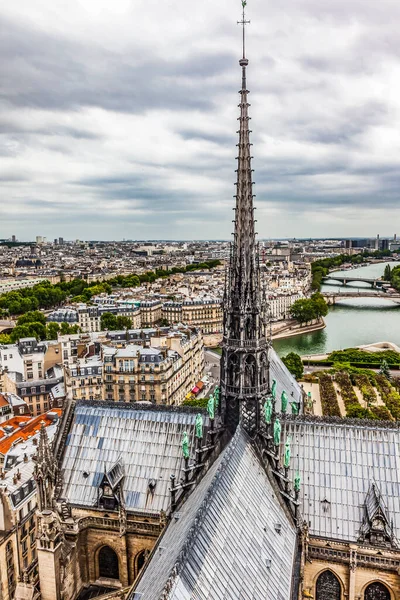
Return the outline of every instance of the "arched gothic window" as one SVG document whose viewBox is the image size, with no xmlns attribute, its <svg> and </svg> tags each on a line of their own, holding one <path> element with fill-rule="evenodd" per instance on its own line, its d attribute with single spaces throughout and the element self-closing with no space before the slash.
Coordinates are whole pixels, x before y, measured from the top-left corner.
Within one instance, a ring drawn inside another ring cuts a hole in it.
<svg viewBox="0 0 400 600">
<path fill-rule="evenodd" d="M 365 595 L 364 596 L 365 600 L 390 600 L 390 593 L 387 587 L 383 584 L 379 582 L 375 582 L 369 585 L 368 585 L 365 591 Z"/>
<path fill-rule="evenodd" d="M 341 585 L 337 577 L 331 571 L 327 570 L 320 574 L 317 580 L 316 589 L 316 600 L 341 600 Z"/>
<path fill-rule="evenodd" d="M 118 557 L 116 553 L 113 549 L 108 546 L 103 546 L 100 551 L 98 556 L 99 570 L 99 576 L 109 579 L 119 579 L 119 570 Z"/>
<path fill-rule="evenodd" d="M 136 557 L 136 571 L 135 573 L 136 577 L 137 577 L 144 565 L 146 560 L 146 558 L 148 551 L 144 550 L 140 552 L 139 552 Z"/>
</svg>

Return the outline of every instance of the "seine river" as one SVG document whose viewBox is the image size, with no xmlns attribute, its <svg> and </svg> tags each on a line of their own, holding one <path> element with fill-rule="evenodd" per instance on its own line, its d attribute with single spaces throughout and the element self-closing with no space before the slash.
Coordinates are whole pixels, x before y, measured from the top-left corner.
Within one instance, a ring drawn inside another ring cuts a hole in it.
<svg viewBox="0 0 400 600">
<path fill-rule="evenodd" d="M 393 342 L 400 346 L 400 305 L 388 300 L 369 298 L 349 298 L 348 300 L 342 301 L 329 309 L 329 314 L 325 317 L 326 329 L 308 334 L 303 334 L 290 338 L 274 341 L 273 346 L 280 355 L 284 355 L 292 351 L 301 355 L 325 353 L 338 349 L 342 349 L 375 342 L 386 341 Z M 358 277 L 376 278 L 382 276 L 386 263 L 379 263 L 351 270 L 351 274 Z M 322 291 L 335 291 L 339 289 L 338 284 L 322 286 Z M 364 288 L 372 289 L 368 284 L 353 283 L 345 287 Z M 349 274 L 349 271 L 337 271 L 335 275 Z M 347 288 L 341 287 L 339 291 L 343 292 Z M 400 264 L 392 262 L 391 266 Z"/>
</svg>

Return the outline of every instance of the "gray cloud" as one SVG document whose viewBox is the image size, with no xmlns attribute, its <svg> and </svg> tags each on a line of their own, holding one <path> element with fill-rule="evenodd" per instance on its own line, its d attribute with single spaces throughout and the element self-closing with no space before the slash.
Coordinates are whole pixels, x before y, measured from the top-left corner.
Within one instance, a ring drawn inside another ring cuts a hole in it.
<svg viewBox="0 0 400 600">
<path fill-rule="evenodd" d="M 87 0 L 84 12 L 81 3 L 71 0 L 68 11 L 60 13 L 51 1 L 35 8 L 26 0 L 0 7 L 0 149 L 1 163 L 0 238 L 15 234 L 26 240 L 40 233 L 51 237 L 136 238 L 206 238 L 230 236 L 238 108 L 240 36 L 235 24 L 237 10 L 226 0 L 214 6 L 211 20 L 209 3 L 181 5 L 175 0 L 164 6 L 153 0 L 122 0 L 114 7 L 102 0 Z M 400 144 L 400 95 L 397 86 L 400 55 L 400 43 L 396 26 L 400 10 L 391 0 L 337 0 L 332 4 L 313 0 L 289 0 L 267 3 L 254 0 L 250 8 L 248 84 L 251 90 L 252 138 L 260 236 L 264 237 L 292 235 L 374 235 L 378 229 L 389 234 L 399 216 Z"/>
</svg>

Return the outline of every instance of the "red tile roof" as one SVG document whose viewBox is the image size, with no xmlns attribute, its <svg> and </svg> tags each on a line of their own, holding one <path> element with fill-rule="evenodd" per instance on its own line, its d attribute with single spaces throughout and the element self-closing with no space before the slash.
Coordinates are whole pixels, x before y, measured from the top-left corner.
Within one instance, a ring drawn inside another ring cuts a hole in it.
<svg viewBox="0 0 400 600">
<path fill-rule="evenodd" d="M 19 417 L 15 417 L 1 424 L 0 427 L 3 427 L 7 425 L 12 425 L 17 428 L 12 434 L 6 437 L 2 431 L 3 436 L 0 436 L 0 454 L 5 455 L 10 449 L 13 444 L 17 440 L 25 441 L 29 437 L 33 436 L 40 431 L 42 420 L 46 427 L 55 421 L 48 417 L 48 412 L 57 413 L 60 418 L 63 409 L 55 408 L 45 413 L 34 418 L 21 416 Z M 18 425 L 21 423 L 27 423 L 22 428 Z"/>
</svg>

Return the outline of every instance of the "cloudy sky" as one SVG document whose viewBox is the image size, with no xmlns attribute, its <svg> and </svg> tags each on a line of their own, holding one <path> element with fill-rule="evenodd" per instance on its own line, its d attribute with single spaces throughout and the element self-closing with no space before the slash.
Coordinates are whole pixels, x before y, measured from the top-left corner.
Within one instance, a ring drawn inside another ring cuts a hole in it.
<svg viewBox="0 0 400 600">
<path fill-rule="evenodd" d="M 236 136 L 240 80 L 240 29 L 236 24 L 241 9 L 239 0 L 14 0 L 0 3 L 0 238 L 31 239 L 38 236 L 90 239 L 229 239 L 232 225 Z M 400 2 L 394 0 L 249 0 L 248 7 L 248 83 L 251 105 L 258 233 L 260 237 L 389 235 L 400 229 Z"/>
</svg>

